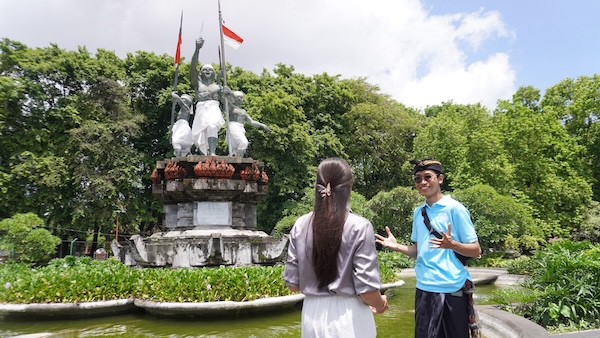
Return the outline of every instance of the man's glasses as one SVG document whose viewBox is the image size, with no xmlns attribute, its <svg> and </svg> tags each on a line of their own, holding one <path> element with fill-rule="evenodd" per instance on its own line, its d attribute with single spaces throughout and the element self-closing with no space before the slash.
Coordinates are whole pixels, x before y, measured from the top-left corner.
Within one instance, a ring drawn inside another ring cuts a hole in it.
<svg viewBox="0 0 600 338">
<path fill-rule="evenodd" d="M 436 176 L 431 174 L 430 174 L 426 174 L 422 176 L 414 176 L 414 178 L 413 179 L 416 184 L 423 182 L 423 180 L 427 182 L 431 182 L 431 180 Z"/>
</svg>

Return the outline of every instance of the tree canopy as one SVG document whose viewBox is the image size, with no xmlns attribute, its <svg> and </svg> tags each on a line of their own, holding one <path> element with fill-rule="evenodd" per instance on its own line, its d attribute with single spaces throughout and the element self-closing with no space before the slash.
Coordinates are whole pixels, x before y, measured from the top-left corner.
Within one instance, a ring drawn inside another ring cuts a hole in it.
<svg viewBox="0 0 600 338">
<path fill-rule="evenodd" d="M 271 127 L 269 134 L 258 128 L 246 128 L 250 144 L 245 156 L 263 161 L 269 177 L 269 193 L 258 205 L 258 228 L 269 233 L 284 217 L 293 218 L 310 193 L 318 163 L 334 155 L 350 162 L 355 177 L 353 191 L 375 210 L 365 210 L 379 230 L 396 219 L 395 228 L 403 232 L 399 238 L 406 238 L 412 203 L 418 203 L 411 179 L 409 160 L 429 156 L 440 159 L 446 169 L 444 189 L 461 197 L 480 222 L 489 248 L 502 247 L 503 235 L 520 236 L 533 227 L 541 229 L 533 235 L 542 242 L 554 236 L 568 237 L 590 217 L 590 205 L 600 197 L 599 75 L 564 80 L 547 90 L 543 98 L 538 88 L 520 87 L 511 100 L 500 101 L 492 113 L 479 104 L 465 105 L 446 102 L 418 111 L 392 99 L 362 77 L 349 79 L 325 73 L 309 76 L 297 73 L 293 66 L 280 64 L 259 74 L 228 65 L 228 86 L 245 93 L 244 107 L 251 117 Z M 100 49 L 91 54 L 84 46 L 72 52 L 53 45 L 43 48 L 31 48 L 14 40 L 0 40 L 0 220 L 30 212 L 42 218 L 45 226 L 62 239 L 74 238 L 77 231 L 111 235 L 118 216 L 123 235 L 148 234 L 162 227 L 161 206 L 151 195 L 150 175 L 157 162 L 172 156 L 169 133 L 174 72 L 172 57 L 141 51 L 119 58 L 113 52 Z M 177 92 L 191 94 L 188 63 L 181 62 Z M 224 130 L 217 151 L 225 154 Z M 493 233 L 493 227 L 504 225 L 501 237 Z M 513 210 L 517 215 L 506 215 L 506 210 Z"/>
</svg>

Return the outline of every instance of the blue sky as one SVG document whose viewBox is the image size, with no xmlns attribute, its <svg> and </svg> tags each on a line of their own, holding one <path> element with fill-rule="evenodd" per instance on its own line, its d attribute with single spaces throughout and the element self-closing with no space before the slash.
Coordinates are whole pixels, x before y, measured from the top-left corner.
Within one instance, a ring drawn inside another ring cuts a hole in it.
<svg viewBox="0 0 600 338">
<path fill-rule="evenodd" d="M 305 0 L 301 1 L 261 0 L 221 0 L 222 13 L 227 26 L 244 39 L 242 46 L 236 50 L 226 47 L 227 62 L 258 74 L 264 69 L 270 71 L 279 63 L 293 66 L 298 73 L 309 75 L 324 73 L 348 78 L 363 77 L 399 102 L 419 109 L 451 100 L 456 103 L 481 103 L 493 111 L 498 99 L 510 99 L 519 86 L 532 85 L 542 91 L 564 79 L 599 74 L 600 48 L 596 40 L 600 32 L 600 0 L 547 1 L 535 0 L 518 1 L 514 0 Z M 218 63 L 218 19 L 217 0 L 44 0 L 0 0 L 0 36 L 24 43 L 30 47 L 46 47 L 53 42 L 63 49 L 72 50 L 84 45 L 91 53 L 100 48 L 114 51 L 121 57 L 139 50 L 174 55 L 180 15 L 184 11 L 182 55 L 188 62 L 192 54 L 195 39 L 201 35 L 207 41 L 200 54 L 200 63 Z"/>
<path fill-rule="evenodd" d="M 600 31 L 600 1 L 588 0 L 559 1 L 555 0 L 497 1 L 467 0 L 446 1 L 442 0 L 423 0 L 423 6 L 429 9 L 431 14 L 441 15 L 458 12 L 474 12 L 481 9 L 498 11 L 507 28 L 515 34 L 514 39 L 493 39 L 484 43 L 483 51 L 503 50 L 509 53 L 512 65 L 517 73 L 515 87 L 531 85 L 542 91 L 566 78 L 576 78 L 583 75 L 590 76 L 600 73 L 600 47 L 597 42 Z"/>
</svg>

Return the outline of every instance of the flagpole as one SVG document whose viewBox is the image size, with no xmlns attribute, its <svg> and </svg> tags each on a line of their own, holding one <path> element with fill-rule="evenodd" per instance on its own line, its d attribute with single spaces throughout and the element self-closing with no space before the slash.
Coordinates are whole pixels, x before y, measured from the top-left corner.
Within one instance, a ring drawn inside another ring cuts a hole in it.
<svg viewBox="0 0 600 338">
<path fill-rule="evenodd" d="M 177 91 L 178 78 L 180 59 L 180 47 L 182 36 L 182 28 L 183 14 L 183 10 L 181 13 L 179 33 L 175 58 L 175 62 L 176 66 L 174 78 L 174 91 Z M 173 129 L 175 117 L 175 112 L 176 104 L 175 100 L 172 100 L 171 122 L 169 131 L 170 137 L 170 141 L 172 144 L 173 133 Z"/>
<path fill-rule="evenodd" d="M 219 56 L 221 67 L 220 71 L 222 72 L 222 93 L 227 85 L 226 67 L 225 58 L 225 51 L 223 47 L 224 45 L 223 24 L 221 8 L 220 4 L 220 0 L 218 0 L 219 23 L 220 41 Z M 231 143 L 229 139 L 229 111 L 227 96 L 225 93 L 224 98 L 224 109 L 226 118 L 227 128 L 226 137 L 226 141 L 228 145 L 229 156 L 233 156 L 232 155 Z"/>
</svg>

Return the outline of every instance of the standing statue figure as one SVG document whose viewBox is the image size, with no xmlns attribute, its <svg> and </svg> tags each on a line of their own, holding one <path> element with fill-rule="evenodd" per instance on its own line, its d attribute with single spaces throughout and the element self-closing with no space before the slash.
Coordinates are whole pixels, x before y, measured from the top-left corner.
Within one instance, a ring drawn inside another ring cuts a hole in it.
<svg viewBox="0 0 600 338">
<path fill-rule="evenodd" d="M 246 121 L 253 126 L 262 128 L 268 132 L 270 129 L 265 124 L 255 121 L 247 114 L 246 110 L 241 108 L 243 101 L 244 94 L 240 91 L 233 91 L 233 104 L 229 106 L 229 116 L 228 135 L 228 139 L 231 145 L 230 149 L 232 153 L 231 156 L 243 157 L 248 146 L 249 142 L 245 134 L 246 133 L 244 125 Z"/>
<path fill-rule="evenodd" d="M 192 127 L 192 136 L 196 146 L 203 155 L 215 155 L 217 145 L 218 133 L 225 123 L 219 104 L 219 99 L 221 90 L 221 86 L 216 83 L 215 72 L 213 67 L 208 64 L 203 66 L 198 75 L 198 54 L 205 41 L 200 37 L 196 42 L 195 50 L 191 62 L 191 68 L 190 73 L 192 85 L 195 91 L 195 95 L 197 103 L 195 115 Z"/>
<path fill-rule="evenodd" d="M 194 143 L 192 136 L 192 129 L 190 128 L 189 121 L 190 116 L 193 112 L 193 100 L 190 95 L 184 94 L 179 97 L 174 90 L 171 95 L 174 102 L 180 106 L 177 120 L 172 128 L 171 141 L 174 151 L 174 156 L 186 156 L 191 153 L 191 147 Z"/>
</svg>

